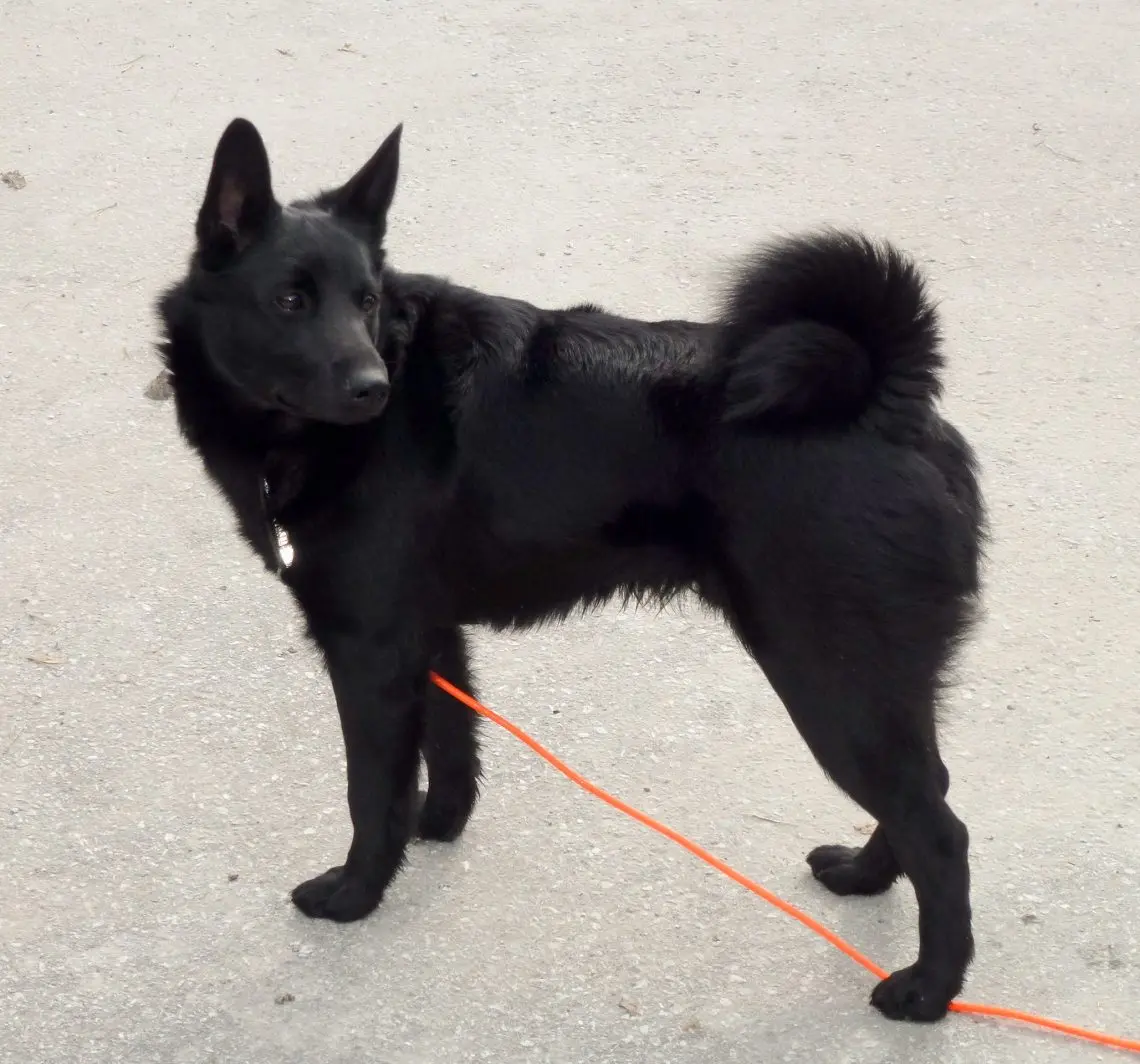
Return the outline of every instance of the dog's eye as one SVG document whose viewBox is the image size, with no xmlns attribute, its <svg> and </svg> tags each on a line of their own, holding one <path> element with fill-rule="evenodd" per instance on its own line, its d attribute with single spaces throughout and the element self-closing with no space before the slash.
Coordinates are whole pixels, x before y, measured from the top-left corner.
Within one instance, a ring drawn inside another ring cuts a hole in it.
<svg viewBox="0 0 1140 1064">
<path fill-rule="evenodd" d="M 377 296 L 371 293 L 367 293 L 362 296 L 360 303 L 361 308 L 364 313 L 370 313 L 375 309 L 379 301 Z"/>
<path fill-rule="evenodd" d="M 276 306 L 282 311 L 288 314 L 296 313 L 306 308 L 307 301 L 303 293 L 295 291 L 288 291 L 277 296 L 275 300 Z"/>
</svg>

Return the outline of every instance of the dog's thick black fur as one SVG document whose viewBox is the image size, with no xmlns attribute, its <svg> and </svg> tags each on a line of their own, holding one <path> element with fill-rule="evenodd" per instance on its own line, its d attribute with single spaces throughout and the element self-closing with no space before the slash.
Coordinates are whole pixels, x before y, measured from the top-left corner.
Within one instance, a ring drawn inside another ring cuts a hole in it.
<svg viewBox="0 0 1140 1064">
<path fill-rule="evenodd" d="M 822 768 L 880 824 L 862 849 L 825 845 L 807 856 L 816 879 L 838 894 L 875 894 L 908 875 L 919 903 L 920 956 L 877 986 L 872 1000 L 888 1017 L 938 1019 L 959 991 L 972 953 L 966 829 L 946 804 L 949 780 L 936 740 L 936 698 L 950 659 L 975 614 L 984 519 L 972 452 L 960 434 L 936 413 L 941 361 L 936 317 L 916 267 L 891 247 L 831 231 L 773 244 L 742 268 L 715 324 L 633 321 L 587 306 L 552 311 L 388 268 L 381 248 L 398 170 L 399 127 L 346 186 L 285 207 L 273 196 L 267 154 L 255 127 L 239 118 L 218 143 L 187 277 L 163 295 L 160 309 L 180 426 L 235 510 L 243 534 L 271 568 L 279 569 L 274 527 L 285 530 L 296 554 L 283 573 L 328 664 L 344 733 L 353 839 L 345 863 L 296 887 L 293 901 L 307 915 L 351 922 L 374 910 L 400 866 L 412 831 L 444 841 L 460 835 L 476 801 L 480 773 L 474 715 L 427 683 L 432 668 L 466 690 L 472 687 L 462 625 L 532 626 L 611 599 L 662 601 L 689 590 L 723 614 L 775 689 Z M 422 807 L 416 798 L 420 753 L 430 781 Z"/>
</svg>

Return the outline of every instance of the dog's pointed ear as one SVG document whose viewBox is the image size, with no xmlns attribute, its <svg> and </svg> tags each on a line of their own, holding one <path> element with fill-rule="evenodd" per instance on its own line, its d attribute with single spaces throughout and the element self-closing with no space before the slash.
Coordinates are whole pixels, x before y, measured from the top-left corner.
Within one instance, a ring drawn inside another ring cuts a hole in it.
<svg viewBox="0 0 1140 1064">
<path fill-rule="evenodd" d="M 269 160 L 262 138 L 254 125 L 246 119 L 236 118 L 226 128 L 217 145 L 205 196 L 198 217 L 196 231 L 200 251 L 214 262 L 223 261 L 228 255 L 240 252 L 258 239 L 279 210 L 272 188 Z"/>
<path fill-rule="evenodd" d="M 348 220 L 363 224 L 376 231 L 382 240 L 386 226 L 386 218 L 396 190 L 402 129 L 402 123 L 394 128 L 368 162 L 344 185 L 330 196 L 334 213 Z"/>
</svg>

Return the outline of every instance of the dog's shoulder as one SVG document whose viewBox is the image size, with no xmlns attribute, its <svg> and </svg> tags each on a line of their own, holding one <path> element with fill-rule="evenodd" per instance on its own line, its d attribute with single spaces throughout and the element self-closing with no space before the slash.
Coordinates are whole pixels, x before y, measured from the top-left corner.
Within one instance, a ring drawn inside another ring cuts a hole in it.
<svg viewBox="0 0 1140 1064">
<path fill-rule="evenodd" d="M 519 361 L 545 313 L 525 301 L 485 293 L 456 284 L 435 275 L 385 273 L 384 287 L 390 303 L 389 340 L 406 347 L 406 357 L 418 363 L 434 362 L 455 388 L 464 391 L 469 378 L 481 372 L 511 371 L 519 365 Z"/>
</svg>

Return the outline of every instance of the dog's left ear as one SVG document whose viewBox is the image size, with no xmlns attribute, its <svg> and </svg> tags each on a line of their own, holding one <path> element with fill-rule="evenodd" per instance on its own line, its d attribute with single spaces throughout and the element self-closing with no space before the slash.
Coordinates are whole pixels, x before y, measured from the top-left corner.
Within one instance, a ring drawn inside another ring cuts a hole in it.
<svg viewBox="0 0 1140 1064">
<path fill-rule="evenodd" d="M 386 217 L 394 196 L 398 177 L 400 143 L 402 132 L 402 123 L 391 132 L 368 162 L 343 186 L 329 196 L 333 212 L 346 219 L 368 226 L 382 239 L 386 228 Z"/>
</svg>

